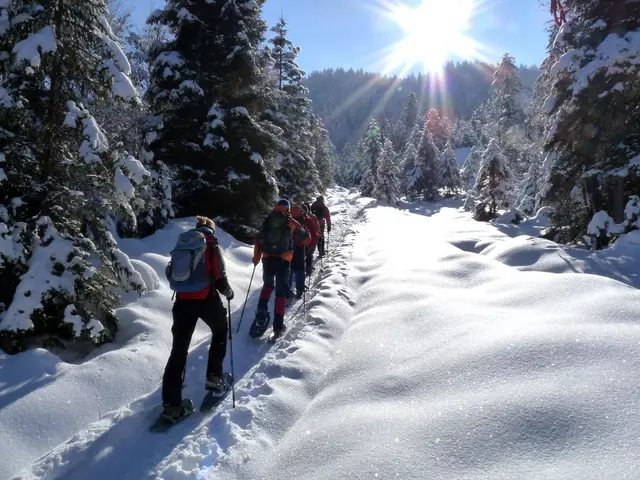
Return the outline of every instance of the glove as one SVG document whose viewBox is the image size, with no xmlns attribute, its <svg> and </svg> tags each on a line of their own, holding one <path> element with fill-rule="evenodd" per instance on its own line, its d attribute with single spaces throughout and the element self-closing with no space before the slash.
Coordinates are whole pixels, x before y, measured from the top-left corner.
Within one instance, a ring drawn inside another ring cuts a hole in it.
<svg viewBox="0 0 640 480">
<path fill-rule="evenodd" d="M 329 234 L 331 231 L 331 226 L 329 226 L 331 225 L 327 226 L 327 230 Z"/>
<path fill-rule="evenodd" d="M 257 266 L 260 262 L 261 255 L 254 255 L 253 260 L 254 267 L 255 266 Z"/>
<path fill-rule="evenodd" d="M 223 293 L 223 295 L 228 299 L 226 300 L 230 301 L 234 299 L 234 293 L 230 286 L 228 289 L 228 290 Z"/>
</svg>

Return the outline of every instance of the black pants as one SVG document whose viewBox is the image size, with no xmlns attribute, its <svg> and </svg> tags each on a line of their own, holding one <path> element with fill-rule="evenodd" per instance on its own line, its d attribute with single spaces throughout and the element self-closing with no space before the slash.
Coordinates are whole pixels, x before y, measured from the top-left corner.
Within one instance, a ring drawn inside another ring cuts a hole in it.
<svg viewBox="0 0 640 480">
<path fill-rule="evenodd" d="M 223 361 L 226 354 L 228 329 L 226 311 L 217 293 L 212 293 L 206 300 L 176 300 L 173 307 L 173 324 L 172 328 L 173 340 L 171 353 L 164 371 L 162 395 L 164 405 L 180 405 L 182 400 L 181 395 L 183 376 L 186 364 L 189 347 L 198 319 L 202 319 L 211 329 L 212 337 L 208 355 L 207 376 L 212 375 L 221 376 Z"/>
<path fill-rule="evenodd" d="M 321 257 L 325 255 L 325 220 L 321 218 L 320 223 L 320 237 L 318 241 L 318 245 L 317 245 L 319 256 L 322 256 Z"/>
</svg>

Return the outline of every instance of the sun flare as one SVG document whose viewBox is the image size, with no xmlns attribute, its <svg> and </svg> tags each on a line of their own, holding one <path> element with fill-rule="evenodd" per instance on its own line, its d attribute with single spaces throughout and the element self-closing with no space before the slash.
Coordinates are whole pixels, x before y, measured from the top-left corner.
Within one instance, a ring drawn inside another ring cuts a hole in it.
<svg viewBox="0 0 640 480">
<path fill-rule="evenodd" d="M 391 47 L 384 60 L 386 71 L 402 70 L 407 71 L 420 64 L 425 72 L 440 73 L 447 61 L 455 59 L 466 60 L 483 59 L 482 46 L 469 35 L 481 0 L 421 0 L 417 6 L 408 6 L 405 0 L 391 0 L 383 4 L 383 15 L 392 21 L 402 30 L 403 38 Z"/>
</svg>

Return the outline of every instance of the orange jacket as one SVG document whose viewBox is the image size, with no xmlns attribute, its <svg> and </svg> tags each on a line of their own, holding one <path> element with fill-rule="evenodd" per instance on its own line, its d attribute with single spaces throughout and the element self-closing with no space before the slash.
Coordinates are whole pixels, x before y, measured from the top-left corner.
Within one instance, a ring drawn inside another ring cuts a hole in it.
<svg viewBox="0 0 640 480">
<path fill-rule="evenodd" d="M 262 257 L 281 257 L 283 260 L 291 262 L 294 253 L 291 251 L 286 252 L 281 255 L 271 255 L 267 254 L 263 255 L 263 251 L 260 239 L 257 238 L 255 242 L 254 249 L 253 264 L 257 265 Z M 297 233 L 305 242 L 305 246 L 311 243 L 309 232 L 297 222 L 289 216 L 289 228 L 292 235 Z M 285 207 L 278 204 L 273 210 L 273 212 L 277 212 L 288 213 Z"/>
</svg>

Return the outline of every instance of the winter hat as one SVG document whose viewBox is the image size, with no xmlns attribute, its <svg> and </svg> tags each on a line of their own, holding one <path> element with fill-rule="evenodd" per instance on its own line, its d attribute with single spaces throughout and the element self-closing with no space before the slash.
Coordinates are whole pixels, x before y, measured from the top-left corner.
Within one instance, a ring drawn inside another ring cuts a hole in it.
<svg viewBox="0 0 640 480">
<path fill-rule="evenodd" d="M 286 199 L 279 199 L 276 205 L 279 206 L 284 206 L 288 211 L 290 208 L 290 202 Z"/>
</svg>

